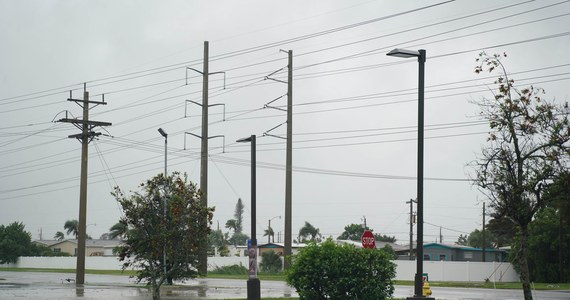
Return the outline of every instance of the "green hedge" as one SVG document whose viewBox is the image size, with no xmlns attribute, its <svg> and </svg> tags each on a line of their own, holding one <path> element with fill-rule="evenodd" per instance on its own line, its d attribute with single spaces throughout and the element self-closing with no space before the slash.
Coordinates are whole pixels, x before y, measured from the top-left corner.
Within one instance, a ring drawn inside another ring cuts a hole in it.
<svg viewBox="0 0 570 300">
<path fill-rule="evenodd" d="M 301 299 L 383 299 L 390 298 L 394 292 L 393 281 L 395 274 L 395 264 L 391 262 L 389 254 L 383 251 L 375 249 L 359 249 L 349 245 L 337 245 L 331 239 L 319 245 L 313 243 L 300 251 L 297 255 L 292 258 L 292 265 L 287 274 L 287 282 L 295 288 L 299 294 Z"/>
</svg>

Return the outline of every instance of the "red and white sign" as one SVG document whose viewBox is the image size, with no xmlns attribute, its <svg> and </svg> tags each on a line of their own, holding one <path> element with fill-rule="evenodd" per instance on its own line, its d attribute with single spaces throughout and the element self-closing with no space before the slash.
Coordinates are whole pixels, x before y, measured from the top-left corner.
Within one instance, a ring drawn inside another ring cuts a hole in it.
<svg viewBox="0 0 570 300">
<path fill-rule="evenodd" d="M 371 230 L 366 230 L 362 235 L 361 239 L 363 248 L 374 249 L 375 247 L 375 238 Z"/>
</svg>

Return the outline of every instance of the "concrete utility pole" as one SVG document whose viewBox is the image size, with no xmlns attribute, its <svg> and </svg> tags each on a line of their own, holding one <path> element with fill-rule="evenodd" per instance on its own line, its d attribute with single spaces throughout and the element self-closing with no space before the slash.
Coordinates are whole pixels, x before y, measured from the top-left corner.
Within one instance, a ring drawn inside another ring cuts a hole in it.
<svg viewBox="0 0 570 300">
<path fill-rule="evenodd" d="M 89 121 L 89 114 L 90 104 L 101 105 L 106 105 L 103 98 L 103 102 L 93 101 L 89 101 L 89 96 L 84 83 L 84 95 L 83 100 L 73 99 L 71 91 L 68 100 L 76 103 L 83 108 L 83 119 L 74 119 L 64 118 L 57 121 L 60 122 L 71 123 L 83 131 L 81 134 L 69 135 L 68 138 L 76 138 L 82 143 L 81 162 L 80 194 L 78 231 L 77 263 L 76 268 L 76 285 L 83 285 L 85 274 L 85 255 L 86 233 L 86 218 L 87 196 L 88 153 L 88 145 L 91 140 L 97 136 L 101 135 L 101 133 L 93 132 L 92 129 L 98 126 L 109 126 L 113 124 L 106 122 Z"/>
<path fill-rule="evenodd" d="M 203 69 L 202 73 L 203 77 L 202 100 L 202 115 L 201 148 L 201 161 L 200 178 L 201 204 L 207 207 L 208 203 L 207 199 L 208 195 L 208 115 L 208 90 L 209 86 L 208 82 L 209 74 L 209 42 L 204 40 L 204 48 Z M 198 271 L 200 275 L 205 276 L 207 273 L 207 237 L 203 237 L 202 240 L 199 251 L 199 256 Z M 204 223 L 207 223 L 207 220 L 203 220 Z"/>
<path fill-rule="evenodd" d="M 414 222 L 413 215 L 413 203 L 417 202 L 413 199 L 410 199 L 410 201 L 407 201 L 406 204 L 410 203 L 410 237 L 409 256 L 409 260 L 413 260 L 413 226 Z"/>
<path fill-rule="evenodd" d="M 483 202 L 483 212 L 482 235 L 482 262 L 486 262 L 486 256 L 485 245 L 486 241 L 485 236 L 485 221 L 486 223 L 485 216 L 486 212 L 485 211 L 485 202 Z"/>
<path fill-rule="evenodd" d="M 288 75 L 287 106 L 287 128 L 286 139 L 287 137 L 286 146 L 286 174 L 285 197 L 285 228 L 284 249 L 285 261 L 284 266 L 285 270 L 288 270 L 290 266 L 289 258 L 292 254 L 292 132 L 293 122 L 292 118 L 293 98 L 293 54 L 292 50 L 288 50 Z"/>
</svg>

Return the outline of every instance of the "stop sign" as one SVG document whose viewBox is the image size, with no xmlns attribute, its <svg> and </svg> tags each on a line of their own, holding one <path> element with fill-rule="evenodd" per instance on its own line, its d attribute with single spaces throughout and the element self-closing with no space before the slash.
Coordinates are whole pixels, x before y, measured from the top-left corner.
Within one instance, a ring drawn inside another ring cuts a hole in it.
<svg viewBox="0 0 570 300">
<path fill-rule="evenodd" d="M 375 247 L 375 238 L 371 230 L 366 230 L 362 235 L 361 239 L 363 248 L 374 249 Z"/>
</svg>

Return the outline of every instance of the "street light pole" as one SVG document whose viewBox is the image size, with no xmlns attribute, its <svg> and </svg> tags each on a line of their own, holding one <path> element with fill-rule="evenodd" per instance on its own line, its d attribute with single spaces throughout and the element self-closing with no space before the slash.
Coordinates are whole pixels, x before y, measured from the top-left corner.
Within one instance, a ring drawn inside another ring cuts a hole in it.
<svg viewBox="0 0 570 300">
<path fill-rule="evenodd" d="M 423 296 L 423 211 L 423 195 L 424 165 L 424 87 L 426 52 L 424 49 L 417 50 L 408 50 L 395 48 L 386 55 L 405 58 L 417 57 L 419 65 L 418 80 L 418 134 L 417 157 L 417 211 L 418 215 L 417 224 L 417 237 L 416 256 L 417 268 L 415 276 L 414 293 L 414 297 L 409 297 L 406 299 L 428 299 Z"/>
<path fill-rule="evenodd" d="M 257 276 L 257 253 L 256 226 L 256 135 L 251 135 L 250 137 L 237 140 L 236 142 L 251 142 L 251 247 L 249 250 L 249 278 L 247 282 L 247 300 L 260 300 L 260 282 Z"/>
<path fill-rule="evenodd" d="M 159 128 L 158 131 L 165 139 L 164 148 L 165 146 L 164 173 L 164 177 L 166 181 L 167 175 L 167 140 L 168 134 L 161 128 Z M 166 257 L 166 252 L 165 248 L 166 246 L 164 244 L 163 249 L 163 262 L 165 277 L 167 272 Z M 164 195 L 163 202 L 163 215 L 166 220 L 167 210 L 167 206 L 166 195 Z"/>
</svg>

